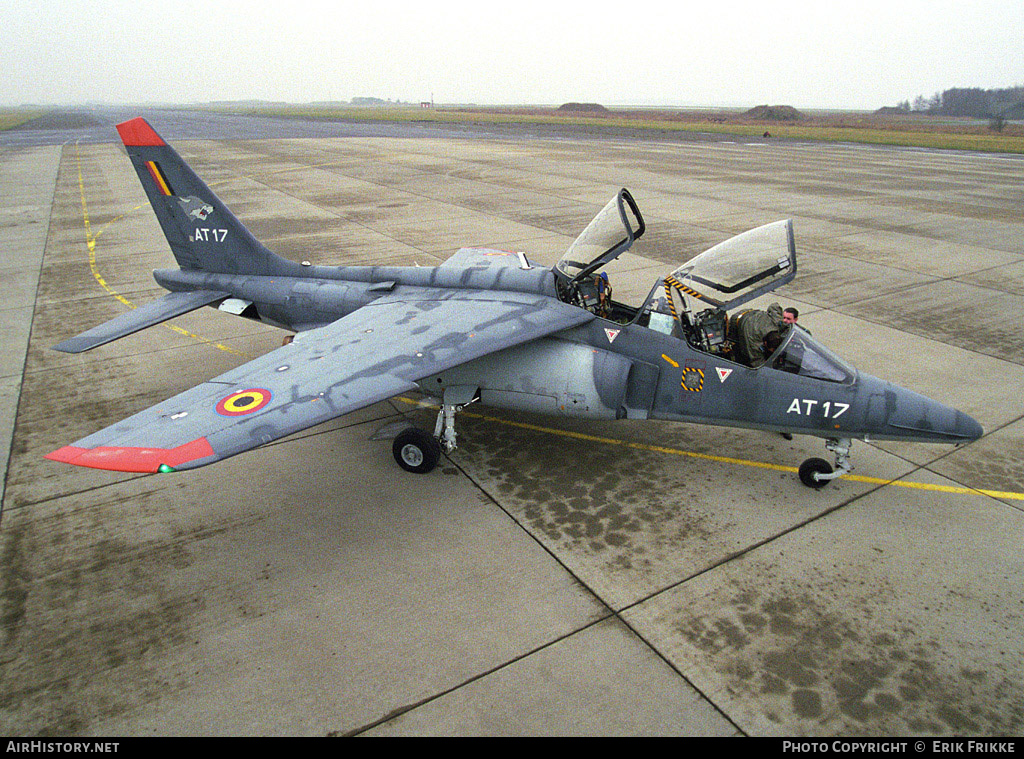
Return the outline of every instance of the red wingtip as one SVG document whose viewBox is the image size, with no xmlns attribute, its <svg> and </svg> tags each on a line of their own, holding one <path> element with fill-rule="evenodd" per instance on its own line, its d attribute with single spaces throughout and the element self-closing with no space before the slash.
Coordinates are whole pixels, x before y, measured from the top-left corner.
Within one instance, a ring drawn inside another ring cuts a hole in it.
<svg viewBox="0 0 1024 759">
<path fill-rule="evenodd" d="M 65 446 L 46 455 L 45 458 L 63 463 L 74 464 L 77 458 L 88 450 L 72 446 Z"/>
<path fill-rule="evenodd" d="M 126 472 L 153 473 L 158 472 L 161 465 L 175 467 L 215 454 L 206 437 L 202 437 L 171 449 L 134 447 L 115 447 L 101 446 L 90 449 L 86 449 L 73 446 L 66 446 L 46 455 L 47 459 L 79 466 Z"/>
<path fill-rule="evenodd" d="M 167 145 L 143 117 L 138 117 L 134 119 L 115 125 L 117 130 L 125 146 L 162 146 Z"/>
</svg>

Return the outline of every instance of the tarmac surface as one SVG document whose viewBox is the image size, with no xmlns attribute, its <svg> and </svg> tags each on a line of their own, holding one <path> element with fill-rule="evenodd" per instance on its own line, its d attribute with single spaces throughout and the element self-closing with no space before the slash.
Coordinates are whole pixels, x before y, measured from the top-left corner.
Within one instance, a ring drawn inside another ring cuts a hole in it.
<svg viewBox="0 0 1024 759">
<path fill-rule="evenodd" d="M 776 298 L 801 308 L 801 325 L 858 367 L 961 409 L 983 422 L 986 436 L 967 447 L 856 443 L 853 475 L 814 492 L 798 483 L 795 466 L 826 451 L 818 439 L 647 421 L 583 423 L 474 407 L 458 417 L 459 448 L 428 476 L 406 475 L 392 459 L 388 435 L 405 417 L 431 427 L 435 413 L 412 396 L 395 399 L 192 473 L 139 476 L 77 468 L 45 460 L 43 455 L 280 345 L 283 332 L 207 309 L 74 357 L 49 347 L 161 293 L 149 272 L 174 262 L 111 125 L 133 111 L 0 133 L 0 316 L 7 339 L 0 350 L 0 470 L 5 472 L 0 529 L 0 735 L 282 734 L 323 735 L 1021 735 L 1024 731 L 1024 557 L 1024 328 L 1024 192 L 1019 158 L 979 154 L 701 138 L 671 142 L 589 138 L 295 123 L 161 112 L 145 114 L 259 239 L 281 255 L 321 263 L 434 265 L 468 244 L 523 251 L 552 263 L 620 186 L 631 189 L 649 225 L 615 280 L 617 299 L 642 298 L 657 276 L 730 235 L 778 218 L 794 218 L 799 274 Z"/>
</svg>

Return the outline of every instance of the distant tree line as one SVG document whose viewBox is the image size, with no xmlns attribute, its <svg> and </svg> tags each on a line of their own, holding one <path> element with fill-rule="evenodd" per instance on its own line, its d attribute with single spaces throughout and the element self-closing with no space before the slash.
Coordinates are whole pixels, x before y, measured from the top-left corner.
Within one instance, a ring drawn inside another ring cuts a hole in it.
<svg viewBox="0 0 1024 759">
<path fill-rule="evenodd" d="M 353 97 L 350 101 L 352 105 L 363 106 L 377 106 L 395 104 L 403 104 L 402 100 L 394 100 L 389 99 L 385 100 L 377 97 Z"/>
<path fill-rule="evenodd" d="M 1008 88 L 986 90 L 979 88 L 951 88 L 927 98 L 922 95 L 917 96 L 913 101 L 905 100 L 897 105 L 897 111 L 924 113 L 947 116 L 962 116 L 980 118 L 991 118 L 999 116 L 1007 116 L 1009 111 L 1019 112 L 1024 106 L 1024 84 Z"/>
</svg>

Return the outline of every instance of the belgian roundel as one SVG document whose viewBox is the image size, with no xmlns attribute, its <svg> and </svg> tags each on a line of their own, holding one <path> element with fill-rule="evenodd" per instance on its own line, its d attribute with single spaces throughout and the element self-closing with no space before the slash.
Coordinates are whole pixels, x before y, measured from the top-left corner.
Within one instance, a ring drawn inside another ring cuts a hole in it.
<svg viewBox="0 0 1024 759">
<path fill-rule="evenodd" d="M 264 408 L 272 399 L 272 394 L 270 390 L 258 388 L 254 388 L 236 392 L 221 400 L 216 407 L 217 413 L 226 416 L 240 416 L 249 414 Z"/>
</svg>

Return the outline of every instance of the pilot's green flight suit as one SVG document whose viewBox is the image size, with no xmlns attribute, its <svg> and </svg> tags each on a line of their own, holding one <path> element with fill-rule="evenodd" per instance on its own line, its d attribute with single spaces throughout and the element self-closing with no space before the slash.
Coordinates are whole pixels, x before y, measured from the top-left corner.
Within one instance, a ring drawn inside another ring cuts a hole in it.
<svg viewBox="0 0 1024 759">
<path fill-rule="evenodd" d="M 784 326 L 782 307 L 777 303 L 772 303 L 766 311 L 752 309 L 739 312 L 730 316 L 728 334 L 734 345 L 735 356 L 740 362 L 752 367 L 757 367 L 763 364 L 767 357 L 764 346 L 764 338 L 773 331 L 781 332 Z"/>
</svg>

